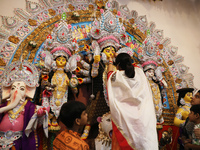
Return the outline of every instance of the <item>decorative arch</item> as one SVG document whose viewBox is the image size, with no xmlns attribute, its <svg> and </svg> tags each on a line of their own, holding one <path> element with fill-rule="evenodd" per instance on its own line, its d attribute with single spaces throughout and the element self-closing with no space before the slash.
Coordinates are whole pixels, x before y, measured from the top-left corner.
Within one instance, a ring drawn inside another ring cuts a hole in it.
<svg viewBox="0 0 200 150">
<path fill-rule="evenodd" d="M 143 55 L 148 55 L 148 57 L 154 58 L 158 55 L 162 57 L 163 62 L 159 65 L 165 69 L 163 74 L 168 86 L 166 90 L 166 97 L 164 97 L 164 102 L 168 101 L 164 107 L 163 113 L 165 121 L 165 125 L 173 125 L 174 116 L 177 108 L 176 103 L 177 97 L 176 90 L 185 87 L 194 87 L 193 82 L 193 75 L 188 72 L 188 67 L 183 64 L 184 56 L 177 55 L 178 47 L 170 45 L 171 41 L 170 38 L 162 36 L 164 31 L 156 29 L 156 24 L 153 22 L 148 22 L 146 16 L 139 16 L 136 10 L 129 10 L 125 4 L 120 6 L 118 2 L 114 0 L 108 3 L 108 0 L 66 0 L 41 0 L 37 3 L 26 0 L 26 11 L 20 8 L 14 9 L 15 17 L 2 16 L 2 26 L 0 30 L 0 83 L 1 85 L 4 68 L 12 62 L 19 60 L 21 57 L 33 63 L 37 64 L 36 54 L 46 39 L 46 38 L 53 30 L 55 24 L 61 20 L 61 14 L 65 12 L 66 14 L 66 19 L 67 23 L 72 25 L 72 27 L 83 24 L 87 24 L 88 26 L 87 32 L 89 32 L 91 22 L 100 17 L 100 9 L 109 9 L 115 16 L 120 12 L 119 20 L 123 23 L 130 40 L 125 44 L 133 49 L 134 53 L 134 61 L 140 65 Z M 80 47 L 78 52 L 84 50 L 83 45 L 92 43 L 89 38 L 78 38 L 77 40 Z M 145 40 L 150 41 L 154 48 L 154 51 L 147 51 L 146 49 Z M 34 47 L 29 44 L 33 40 L 37 45 Z M 73 38 L 76 38 L 76 34 L 73 34 Z M 79 16 L 74 15 L 77 12 Z"/>
</svg>

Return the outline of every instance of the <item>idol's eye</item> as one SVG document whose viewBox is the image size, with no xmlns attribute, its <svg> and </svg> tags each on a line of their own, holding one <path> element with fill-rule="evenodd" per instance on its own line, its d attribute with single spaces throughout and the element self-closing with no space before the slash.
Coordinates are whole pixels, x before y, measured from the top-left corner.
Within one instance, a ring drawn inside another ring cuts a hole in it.
<svg viewBox="0 0 200 150">
<path fill-rule="evenodd" d="M 11 89 L 12 90 L 13 90 L 17 87 L 13 85 Z"/>
<path fill-rule="evenodd" d="M 110 122 L 112 120 L 109 118 L 105 120 L 108 122 Z"/>
<path fill-rule="evenodd" d="M 25 90 L 25 87 L 20 87 L 20 90 L 23 91 Z"/>
</svg>

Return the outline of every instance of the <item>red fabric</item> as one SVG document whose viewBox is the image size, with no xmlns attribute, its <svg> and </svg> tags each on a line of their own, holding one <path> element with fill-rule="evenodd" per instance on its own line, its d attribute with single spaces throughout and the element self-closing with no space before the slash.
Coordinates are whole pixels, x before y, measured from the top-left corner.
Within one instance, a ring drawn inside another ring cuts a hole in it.
<svg viewBox="0 0 200 150">
<path fill-rule="evenodd" d="M 118 142 L 116 136 L 114 132 L 112 132 L 112 150 L 121 150 Z"/>
<path fill-rule="evenodd" d="M 109 79 L 111 75 L 114 71 L 109 71 L 107 74 L 107 79 Z M 107 89 L 107 85 L 106 87 L 106 91 L 109 91 Z M 107 96 L 108 98 L 108 94 L 107 92 Z M 108 100 L 109 102 L 109 99 Z"/>
<path fill-rule="evenodd" d="M 121 149 L 122 150 L 134 150 L 128 143 L 127 141 L 121 133 L 113 122 L 112 121 L 112 125 L 114 134 L 115 135 Z"/>
<path fill-rule="evenodd" d="M 109 78 L 113 72 L 114 71 L 109 71 L 107 74 L 107 79 L 109 79 Z"/>
<path fill-rule="evenodd" d="M 135 67 L 140 68 L 136 63 L 131 64 Z"/>
</svg>

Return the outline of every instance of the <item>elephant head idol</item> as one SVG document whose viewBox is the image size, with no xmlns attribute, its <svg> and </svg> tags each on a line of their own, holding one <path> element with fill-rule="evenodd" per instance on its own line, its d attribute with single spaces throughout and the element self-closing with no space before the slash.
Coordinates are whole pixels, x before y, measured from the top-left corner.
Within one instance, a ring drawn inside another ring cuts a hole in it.
<svg viewBox="0 0 200 150">
<path fill-rule="evenodd" d="M 34 130 L 28 137 L 25 135 L 24 131 L 34 113 L 36 112 L 36 105 L 32 103 L 29 99 L 32 99 L 34 96 L 36 88 L 38 84 L 39 75 L 36 67 L 32 64 L 26 61 L 17 61 L 9 65 L 5 68 L 2 85 L 2 100 L 6 102 L 0 105 L 0 149 L 4 149 L 15 148 L 16 150 L 21 149 L 26 149 L 27 147 L 30 149 L 36 149 L 38 144 L 37 136 Z"/>
</svg>

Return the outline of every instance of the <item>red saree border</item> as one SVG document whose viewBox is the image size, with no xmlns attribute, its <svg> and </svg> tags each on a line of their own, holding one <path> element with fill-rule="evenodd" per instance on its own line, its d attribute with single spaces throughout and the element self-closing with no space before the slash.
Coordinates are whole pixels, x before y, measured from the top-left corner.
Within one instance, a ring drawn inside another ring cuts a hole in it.
<svg viewBox="0 0 200 150">
<path fill-rule="evenodd" d="M 121 149 L 122 150 L 134 150 L 128 143 L 127 141 L 120 131 L 120 129 L 119 131 L 116 125 L 115 125 L 113 121 L 112 120 L 113 133 L 114 131 L 117 140 Z"/>
</svg>

